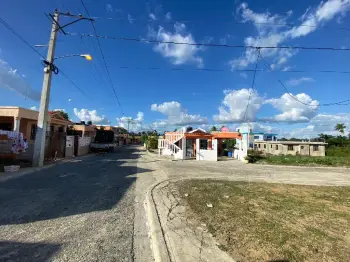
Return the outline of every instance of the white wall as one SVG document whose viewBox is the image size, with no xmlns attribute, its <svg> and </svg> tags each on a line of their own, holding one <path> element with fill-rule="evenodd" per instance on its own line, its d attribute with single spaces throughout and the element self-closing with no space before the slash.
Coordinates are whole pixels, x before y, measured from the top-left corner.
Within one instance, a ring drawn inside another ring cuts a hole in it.
<svg viewBox="0 0 350 262">
<path fill-rule="evenodd" d="M 67 136 L 66 139 L 66 144 L 65 157 L 72 157 L 74 154 L 74 136 Z"/>
<path fill-rule="evenodd" d="M 212 140 L 212 150 L 206 150 L 200 149 L 200 139 L 196 139 L 196 160 L 203 161 L 217 161 L 217 141 L 216 139 Z"/>
<path fill-rule="evenodd" d="M 78 156 L 87 154 L 89 151 L 89 149 L 91 141 L 91 137 L 79 137 L 78 146 L 79 144 L 77 155 L 78 153 Z"/>
<path fill-rule="evenodd" d="M 244 159 L 248 154 L 248 134 L 242 134 L 242 140 L 237 139 L 236 142 L 236 148 L 233 154 L 234 158 L 238 159 L 243 161 Z"/>
</svg>

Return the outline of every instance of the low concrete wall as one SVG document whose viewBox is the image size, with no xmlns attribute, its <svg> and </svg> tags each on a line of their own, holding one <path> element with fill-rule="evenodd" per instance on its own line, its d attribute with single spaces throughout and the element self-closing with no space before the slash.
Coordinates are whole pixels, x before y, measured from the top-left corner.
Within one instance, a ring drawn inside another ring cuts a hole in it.
<svg viewBox="0 0 350 262">
<path fill-rule="evenodd" d="M 78 145 L 79 145 L 77 152 L 78 157 L 79 156 L 84 155 L 88 153 L 89 153 L 90 146 L 91 142 L 91 138 L 89 137 L 79 137 L 79 141 Z"/>
<path fill-rule="evenodd" d="M 200 139 L 196 139 L 196 160 L 203 161 L 217 161 L 217 141 L 216 139 L 212 140 L 212 149 L 210 150 L 200 149 Z"/>
<path fill-rule="evenodd" d="M 72 157 L 74 154 L 74 136 L 67 136 L 66 138 L 66 142 L 65 157 Z"/>
</svg>

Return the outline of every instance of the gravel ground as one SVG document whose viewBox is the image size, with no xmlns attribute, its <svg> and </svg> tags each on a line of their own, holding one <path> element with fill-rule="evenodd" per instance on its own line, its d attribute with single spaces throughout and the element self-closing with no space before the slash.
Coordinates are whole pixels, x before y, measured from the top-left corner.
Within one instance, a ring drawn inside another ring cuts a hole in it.
<svg viewBox="0 0 350 262">
<path fill-rule="evenodd" d="M 179 161 L 170 161 L 159 158 L 164 160 L 157 162 L 158 168 L 166 172 L 169 178 L 216 178 L 232 180 L 262 182 L 260 181 L 293 184 L 318 185 L 350 186 L 350 168 L 314 167 L 282 166 L 271 165 L 245 164 L 237 160 L 231 160 L 214 162 L 189 160 Z M 153 158 L 157 158 L 156 156 L 152 156 Z"/>
<path fill-rule="evenodd" d="M 100 155 L 95 155 L 80 159 L 74 159 L 44 170 L 15 179 L 8 180 L 0 183 L 0 261 L 134 261 L 134 209 L 136 173 L 144 173 L 151 170 L 137 168 L 138 154 L 136 147 L 121 148 L 115 153 Z"/>
</svg>

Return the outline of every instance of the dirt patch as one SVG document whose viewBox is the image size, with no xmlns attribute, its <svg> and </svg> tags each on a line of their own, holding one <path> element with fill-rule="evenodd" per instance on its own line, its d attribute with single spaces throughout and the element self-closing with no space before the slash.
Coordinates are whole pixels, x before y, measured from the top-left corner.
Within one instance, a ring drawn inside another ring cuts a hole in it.
<svg viewBox="0 0 350 262">
<path fill-rule="evenodd" d="M 185 199 L 190 209 L 202 223 L 206 224 L 207 228 L 219 242 L 221 249 L 226 250 L 234 259 L 241 261 L 347 261 L 350 256 L 350 187 L 328 187 L 257 183 L 238 182 L 207 180 L 191 180 L 177 183 L 177 185 L 182 196 L 186 195 Z"/>
</svg>

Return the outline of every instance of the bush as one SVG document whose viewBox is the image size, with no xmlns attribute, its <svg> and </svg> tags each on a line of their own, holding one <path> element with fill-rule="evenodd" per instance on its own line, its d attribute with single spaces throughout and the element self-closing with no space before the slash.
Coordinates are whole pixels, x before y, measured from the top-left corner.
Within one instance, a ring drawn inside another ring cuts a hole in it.
<svg viewBox="0 0 350 262">
<path fill-rule="evenodd" d="M 150 149 L 157 149 L 158 147 L 158 137 L 154 136 L 149 136 L 147 142 L 147 148 Z"/>
<path fill-rule="evenodd" d="M 313 166 L 311 165 L 333 166 L 350 166 L 350 157 L 337 157 L 331 156 L 321 157 L 299 156 L 268 156 L 270 157 L 265 157 L 261 159 L 263 163 L 282 165 L 306 165 Z"/>
<path fill-rule="evenodd" d="M 141 136 L 141 142 L 144 143 L 142 144 L 147 143 L 148 139 L 148 135 L 144 134 Z"/>
<path fill-rule="evenodd" d="M 249 150 L 248 151 L 248 155 L 245 159 L 249 161 L 251 163 L 255 163 L 263 159 L 264 159 L 263 154 L 263 152 L 256 150 L 251 149 Z"/>
<path fill-rule="evenodd" d="M 348 157 L 350 157 L 350 147 L 339 147 L 331 146 L 326 149 L 326 155 L 329 156 Z"/>
</svg>

